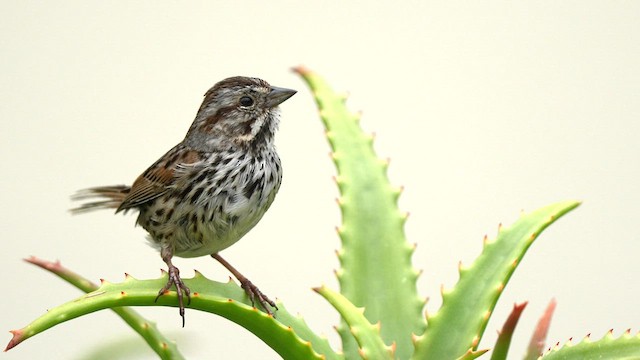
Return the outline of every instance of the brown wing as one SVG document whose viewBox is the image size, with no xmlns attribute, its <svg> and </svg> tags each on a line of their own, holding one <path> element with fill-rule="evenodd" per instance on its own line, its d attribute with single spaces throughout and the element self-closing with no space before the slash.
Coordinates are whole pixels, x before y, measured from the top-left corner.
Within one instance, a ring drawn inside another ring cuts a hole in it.
<svg viewBox="0 0 640 360">
<path fill-rule="evenodd" d="M 201 156 L 197 151 L 185 149 L 181 144 L 171 150 L 135 180 L 130 191 L 117 209 L 115 213 L 139 206 L 163 195 L 169 191 L 170 187 L 176 180 L 176 168 L 193 165 L 201 160 Z"/>
</svg>

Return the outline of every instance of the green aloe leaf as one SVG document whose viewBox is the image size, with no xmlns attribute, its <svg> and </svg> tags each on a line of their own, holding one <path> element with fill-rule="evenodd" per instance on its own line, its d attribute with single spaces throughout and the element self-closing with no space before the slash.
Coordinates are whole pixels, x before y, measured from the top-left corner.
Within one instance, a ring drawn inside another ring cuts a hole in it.
<svg viewBox="0 0 640 360">
<path fill-rule="evenodd" d="M 571 341 L 561 347 L 559 345 L 538 359 L 545 360 L 636 360 L 640 359 L 640 333 L 633 335 L 628 329 L 622 336 L 615 338 L 610 330 L 602 339 L 593 342 L 588 335 L 584 340 L 577 344 L 572 344 Z"/>
<path fill-rule="evenodd" d="M 184 358 L 177 348 L 176 344 L 172 341 L 166 338 L 157 328 L 156 324 L 144 318 L 134 310 L 128 307 L 116 307 L 111 309 L 119 316 L 135 331 L 144 339 L 152 350 L 162 359 L 168 359 L 179 360 Z M 24 260 L 54 274 L 83 291 L 87 293 L 97 290 L 98 286 L 89 280 L 70 270 L 64 267 L 58 262 L 50 262 L 32 256 Z M 16 343 L 10 343 L 6 350 L 18 344 Z"/>
<path fill-rule="evenodd" d="M 453 289 L 443 292 L 443 303 L 438 312 L 427 316 L 428 327 L 424 334 L 416 338 L 416 350 L 412 359 L 452 359 L 463 355 L 469 348 L 476 349 L 499 297 L 518 264 L 520 263 L 528 248 L 543 230 L 559 218 L 579 205 L 577 201 L 566 201 L 547 206 L 530 213 L 524 214 L 510 227 L 501 227 L 497 237 L 494 241 L 485 240 L 484 249 L 474 263 L 467 267 L 460 267 L 460 279 Z"/>
<path fill-rule="evenodd" d="M 332 152 L 332 157 L 339 173 L 336 179 L 341 195 L 339 203 L 342 214 L 342 225 L 337 229 L 343 245 L 337 253 L 342 267 L 336 272 L 340 285 L 341 293 L 352 303 L 365 309 L 364 315 L 372 323 L 380 322 L 382 337 L 386 344 L 396 343 L 396 357 L 406 359 L 413 353 L 412 334 L 424 332 L 426 324 L 421 315 L 425 300 L 418 296 L 416 282 L 419 273 L 411 266 L 411 259 L 415 246 L 406 242 L 404 231 L 406 213 L 400 211 L 396 205 L 401 190 L 390 185 L 387 176 L 388 162 L 378 159 L 373 148 L 373 137 L 364 133 L 358 124 L 359 116 L 350 112 L 345 105 L 345 98 L 335 93 L 320 75 L 301 67 L 293 69 L 300 74 L 314 95 Z M 345 354 L 349 358 L 358 357 L 358 346 L 344 321 L 339 329 Z"/>
<path fill-rule="evenodd" d="M 182 279 L 192 289 L 198 289 L 191 296 L 190 308 L 212 313 L 222 316 L 244 327 L 256 335 L 285 359 L 342 359 L 341 355 L 335 353 L 324 338 L 315 335 L 300 318 L 292 315 L 287 311 L 282 303 L 278 302 L 277 320 L 251 306 L 250 301 L 243 290 L 233 282 L 223 283 L 212 281 L 197 272 L 193 279 Z M 160 297 L 156 302 L 157 291 L 165 285 L 168 277 L 164 274 L 161 278 L 153 280 L 138 280 L 128 275 L 124 282 L 116 284 L 105 282 L 96 290 L 77 299 L 52 309 L 22 329 L 12 331 L 13 337 L 7 347 L 11 348 L 31 337 L 60 323 L 103 309 L 125 306 L 178 306 L 177 297 L 173 291 Z"/>
<path fill-rule="evenodd" d="M 380 335 L 380 327 L 379 322 L 376 326 L 372 324 L 363 316 L 364 308 L 358 308 L 342 295 L 324 286 L 313 290 L 320 294 L 332 304 L 339 312 L 347 324 L 351 333 L 354 337 L 359 345 L 359 354 L 364 359 L 378 360 L 393 359 L 394 351 L 393 346 L 386 346 L 383 341 Z"/>
</svg>

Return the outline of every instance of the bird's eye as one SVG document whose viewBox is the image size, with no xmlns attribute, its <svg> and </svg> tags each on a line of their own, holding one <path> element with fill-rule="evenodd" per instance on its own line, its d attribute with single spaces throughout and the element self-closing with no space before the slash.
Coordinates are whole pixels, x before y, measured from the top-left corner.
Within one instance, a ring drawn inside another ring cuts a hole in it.
<svg viewBox="0 0 640 360">
<path fill-rule="evenodd" d="M 254 100 L 251 97 L 247 96 L 242 96 L 239 101 L 240 105 L 244 107 L 248 107 L 254 104 Z"/>
</svg>

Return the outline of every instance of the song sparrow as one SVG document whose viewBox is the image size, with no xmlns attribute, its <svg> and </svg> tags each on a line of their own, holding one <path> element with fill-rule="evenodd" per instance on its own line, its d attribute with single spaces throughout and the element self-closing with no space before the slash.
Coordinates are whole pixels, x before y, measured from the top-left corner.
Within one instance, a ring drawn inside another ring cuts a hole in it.
<svg viewBox="0 0 640 360">
<path fill-rule="evenodd" d="M 76 213 L 105 208 L 115 208 L 116 212 L 138 210 L 137 223 L 148 231 L 151 244 L 159 250 L 162 258 L 168 267 L 168 283 L 159 291 L 157 299 L 175 285 L 183 327 L 184 311 L 183 294 L 190 302 L 190 290 L 181 280 L 178 268 L 172 264 L 172 256 L 195 257 L 210 255 L 228 269 L 239 281 L 253 303 L 255 298 L 268 314 L 272 314 L 269 306 L 277 309 L 274 303 L 246 278 L 221 257 L 218 253 L 236 242 L 257 224 L 272 203 L 281 183 L 282 173 L 281 163 L 274 145 L 274 135 L 278 126 L 278 105 L 294 95 L 297 91 L 273 86 L 258 78 L 232 77 L 219 82 L 208 91 L 185 138 L 152 165 L 129 186 L 122 185 L 99 187 L 82 190 L 73 197 L 77 200 L 95 199 L 71 211 Z"/>
</svg>

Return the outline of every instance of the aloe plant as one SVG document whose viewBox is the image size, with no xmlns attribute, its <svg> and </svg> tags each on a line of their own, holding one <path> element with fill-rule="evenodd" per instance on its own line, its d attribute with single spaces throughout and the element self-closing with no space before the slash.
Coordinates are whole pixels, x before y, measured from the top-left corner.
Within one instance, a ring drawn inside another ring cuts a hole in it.
<svg viewBox="0 0 640 360">
<path fill-rule="evenodd" d="M 485 238 L 483 251 L 471 265 L 460 266 L 460 279 L 455 286 L 442 292 L 443 302 L 438 312 L 425 314 L 425 299 L 419 295 L 416 281 L 420 273 L 412 266 L 411 257 L 415 247 L 406 240 L 403 229 L 407 216 L 396 206 L 401 190 L 389 184 L 386 174 L 388 164 L 375 156 L 372 137 L 363 133 L 359 126 L 359 116 L 350 112 L 345 105 L 345 98 L 336 94 L 320 76 L 302 67 L 294 69 L 305 81 L 314 95 L 338 171 L 336 180 L 341 196 L 338 202 L 342 213 L 342 223 L 337 230 L 343 245 L 338 252 L 341 267 L 336 272 L 340 286 L 340 292 L 323 286 L 315 289 L 341 314 L 342 321 L 338 329 L 342 342 L 342 352 L 335 351 L 326 339 L 316 334 L 300 317 L 291 315 L 280 301 L 276 318 L 254 309 L 243 290 L 233 282 L 221 283 L 210 280 L 198 272 L 194 278 L 185 280 L 188 286 L 199 291 L 193 294 L 189 307 L 222 316 L 241 325 L 261 339 L 285 359 L 472 359 L 480 357 L 489 350 L 477 348 L 497 302 L 508 281 L 532 243 L 546 227 L 579 205 L 576 201 L 559 202 L 522 215 L 513 225 L 500 227 L 495 239 Z M 112 309 L 140 334 L 154 351 L 163 359 L 182 359 L 177 346 L 166 339 L 152 324 L 127 306 L 177 306 L 177 298 L 173 292 L 155 301 L 157 289 L 166 283 L 166 277 L 149 280 L 137 280 L 128 275 L 123 283 L 104 282 L 98 287 L 58 264 L 32 258 L 27 261 L 47 269 L 86 292 L 84 296 L 54 308 L 22 329 L 12 331 L 13 336 L 5 351 L 27 339 L 62 322 L 103 309 Z M 551 306 L 537 327 L 527 358 L 560 359 L 599 359 L 640 358 L 640 336 L 629 331 L 615 339 L 610 332 L 602 339 L 593 341 L 588 337 L 576 344 L 556 345 L 545 354 L 541 354 L 552 311 Z M 525 304 L 514 307 L 499 336 L 490 359 L 506 359 L 514 328 Z"/>
</svg>

